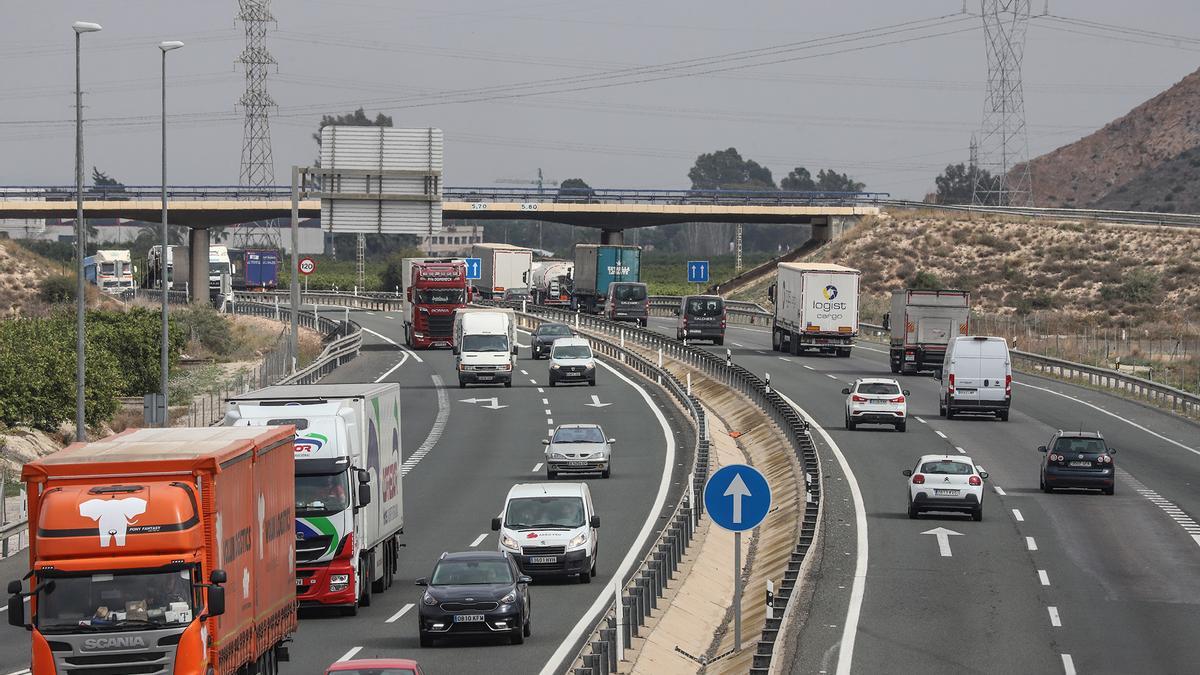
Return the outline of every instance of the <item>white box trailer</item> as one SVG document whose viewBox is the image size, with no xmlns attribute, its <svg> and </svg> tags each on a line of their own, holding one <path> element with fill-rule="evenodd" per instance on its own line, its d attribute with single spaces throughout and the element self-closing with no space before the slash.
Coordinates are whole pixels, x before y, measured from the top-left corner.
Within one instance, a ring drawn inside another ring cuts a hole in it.
<svg viewBox="0 0 1200 675">
<path fill-rule="evenodd" d="M 401 408 L 399 384 L 393 383 L 277 385 L 244 394 L 228 400 L 224 426 L 295 425 L 297 599 L 302 606 L 342 607 L 349 614 L 370 603 L 371 594 L 388 589 L 398 568 L 399 535 L 403 533 L 404 519 L 401 461 Z"/>
<path fill-rule="evenodd" d="M 501 298 L 508 289 L 529 288 L 533 254 L 531 249 L 500 243 L 477 243 L 472 246 L 472 256 L 481 259 L 480 279 L 473 281 L 483 298 Z"/>
<path fill-rule="evenodd" d="M 890 330 L 890 366 L 893 373 L 912 372 L 927 369 L 940 370 L 948 344 L 954 337 L 969 335 L 970 293 L 960 290 L 921 290 L 907 289 L 893 294 L 889 313 L 884 317 L 885 329 Z"/>
<path fill-rule="evenodd" d="M 858 333 L 858 296 L 861 271 L 835 264 L 794 262 L 778 264 L 776 283 L 770 289 L 771 298 L 775 305 L 772 342 L 773 349 L 797 354 L 803 350 L 815 350 L 848 358 Z"/>
</svg>

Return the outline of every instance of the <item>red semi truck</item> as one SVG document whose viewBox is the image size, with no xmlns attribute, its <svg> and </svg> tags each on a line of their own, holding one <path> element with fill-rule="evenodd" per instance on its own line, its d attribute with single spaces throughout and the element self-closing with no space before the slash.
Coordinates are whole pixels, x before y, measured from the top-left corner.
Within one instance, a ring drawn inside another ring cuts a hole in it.
<svg viewBox="0 0 1200 675">
<path fill-rule="evenodd" d="M 20 580 L 9 582 L 8 622 L 31 631 L 31 675 L 54 675 L 83 672 L 213 675 L 273 674 L 288 654 L 284 644 L 297 627 L 294 557 L 293 426 L 135 429 L 91 443 L 80 443 L 25 465 L 22 475 L 28 495 L 30 573 L 28 591 Z"/>
<path fill-rule="evenodd" d="M 420 262 L 414 261 L 410 267 L 409 283 L 405 292 L 404 331 L 406 345 L 412 348 L 453 347 L 454 312 L 470 303 L 470 292 L 464 263 L 460 261 L 440 261 Z"/>
</svg>

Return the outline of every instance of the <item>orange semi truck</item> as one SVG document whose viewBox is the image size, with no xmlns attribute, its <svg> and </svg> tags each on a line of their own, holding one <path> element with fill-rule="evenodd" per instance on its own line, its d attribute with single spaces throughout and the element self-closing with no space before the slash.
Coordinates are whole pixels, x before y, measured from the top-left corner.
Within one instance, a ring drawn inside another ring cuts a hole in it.
<svg viewBox="0 0 1200 675">
<path fill-rule="evenodd" d="M 297 627 L 294 560 L 294 426 L 130 430 L 95 442 L 77 444 L 25 465 L 22 475 L 28 496 L 30 570 L 27 591 L 21 581 L 9 582 L 8 622 L 31 631 L 31 675 L 64 675 L 68 673 L 150 673 L 168 675 L 237 675 L 278 673 L 278 663 L 287 659 L 286 642 Z"/>
</svg>

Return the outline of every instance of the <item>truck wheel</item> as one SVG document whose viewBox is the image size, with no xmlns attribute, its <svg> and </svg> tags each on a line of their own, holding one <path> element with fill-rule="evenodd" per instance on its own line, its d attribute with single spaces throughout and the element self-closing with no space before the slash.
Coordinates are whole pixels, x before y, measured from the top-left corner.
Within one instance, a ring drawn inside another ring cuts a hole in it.
<svg viewBox="0 0 1200 675">
<path fill-rule="evenodd" d="M 997 416 L 1000 421 L 1009 421 L 1009 410 L 1005 409 L 997 413 Z"/>
<path fill-rule="evenodd" d="M 357 603 L 355 604 L 341 607 L 341 611 L 342 615 L 347 616 L 356 616 L 358 613 L 358 607 Z"/>
<path fill-rule="evenodd" d="M 781 351 L 781 344 L 782 342 L 780 333 L 777 328 L 772 328 L 772 351 L 776 352 Z"/>
<path fill-rule="evenodd" d="M 525 638 L 523 626 L 512 629 L 510 636 L 510 642 L 514 645 L 520 645 L 524 643 Z"/>
<path fill-rule="evenodd" d="M 794 356 L 799 355 L 800 351 L 799 335 L 788 331 L 788 352 Z"/>
<path fill-rule="evenodd" d="M 548 386 L 552 388 L 556 386 L 556 382 L 557 381 L 552 378 L 549 379 L 549 384 Z"/>
<path fill-rule="evenodd" d="M 589 380 L 588 384 L 593 387 L 596 386 L 596 380 L 593 378 Z"/>
<path fill-rule="evenodd" d="M 714 344 L 717 346 L 723 346 L 724 342 L 724 338 L 723 337 L 719 337 L 714 339 Z"/>
<path fill-rule="evenodd" d="M 891 358 L 890 363 L 890 369 L 893 374 L 897 374 L 901 372 L 902 368 L 901 364 L 897 361 Z"/>
<path fill-rule="evenodd" d="M 459 387 L 460 389 L 464 389 L 466 388 L 466 384 L 464 380 L 460 379 L 459 382 Z"/>
</svg>

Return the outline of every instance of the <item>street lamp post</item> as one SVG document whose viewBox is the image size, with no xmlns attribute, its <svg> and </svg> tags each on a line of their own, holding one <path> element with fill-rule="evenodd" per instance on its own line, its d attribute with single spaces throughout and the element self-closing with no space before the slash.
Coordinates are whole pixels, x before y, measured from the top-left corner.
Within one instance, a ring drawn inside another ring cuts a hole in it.
<svg viewBox="0 0 1200 675">
<path fill-rule="evenodd" d="M 169 426 L 168 377 L 169 373 L 169 333 L 168 300 L 169 285 L 166 272 L 169 248 L 167 191 L 166 108 L 166 58 L 167 52 L 183 47 L 183 43 L 179 41 L 165 41 L 158 44 L 162 57 L 162 116 L 161 133 L 162 137 L 161 196 L 161 254 L 160 259 L 161 301 L 160 385 L 162 401 L 161 413 L 157 409 L 155 414 L 161 414 L 160 425 L 164 427 Z"/>
<path fill-rule="evenodd" d="M 76 111 L 76 154 L 75 152 L 77 217 L 76 224 L 76 245 L 77 305 L 76 376 L 76 441 L 84 441 L 86 436 L 85 417 L 85 283 L 83 270 L 86 242 L 86 230 L 83 211 L 83 165 L 81 67 L 80 48 L 82 33 L 101 31 L 101 26 L 95 23 L 79 21 L 72 24 L 75 35 Z"/>
</svg>

